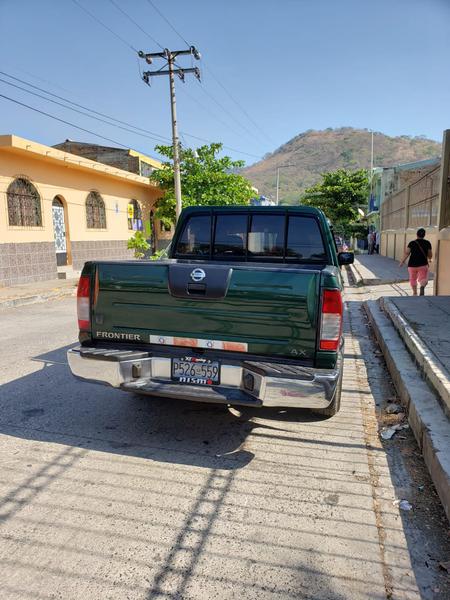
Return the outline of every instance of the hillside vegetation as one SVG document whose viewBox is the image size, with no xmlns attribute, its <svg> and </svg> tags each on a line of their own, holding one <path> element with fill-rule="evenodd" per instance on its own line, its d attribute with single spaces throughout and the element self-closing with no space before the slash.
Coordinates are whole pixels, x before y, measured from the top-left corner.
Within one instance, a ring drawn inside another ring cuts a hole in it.
<svg viewBox="0 0 450 600">
<path fill-rule="evenodd" d="M 371 133 L 367 130 L 346 127 L 337 129 L 327 129 L 323 131 L 309 130 L 298 135 L 254 165 L 245 168 L 242 172 L 258 190 L 260 194 L 274 198 L 276 194 L 276 166 L 290 164 L 294 167 L 280 169 L 280 203 L 297 203 L 304 190 L 319 181 L 321 173 L 335 170 L 339 168 L 352 169 L 369 168 L 371 155 Z M 424 138 L 423 136 L 415 137 L 405 136 L 391 137 L 378 132 L 374 134 L 374 166 L 390 166 L 440 156 L 441 146 L 438 142 Z"/>
</svg>

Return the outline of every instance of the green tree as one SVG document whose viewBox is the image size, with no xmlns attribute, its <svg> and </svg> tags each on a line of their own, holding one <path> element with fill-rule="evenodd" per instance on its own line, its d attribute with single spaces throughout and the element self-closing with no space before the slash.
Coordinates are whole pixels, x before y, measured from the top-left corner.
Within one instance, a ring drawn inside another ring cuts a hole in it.
<svg viewBox="0 0 450 600">
<path fill-rule="evenodd" d="M 213 143 L 196 149 L 184 148 L 180 151 L 182 200 L 183 207 L 198 205 L 206 206 L 211 205 L 237 205 L 248 204 L 250 200 L 255 194 L 250 182 L 242 176 L 231 171 L 244 166 L 244 161 L 233 161 L 229 156 L 217 157 L 223 146 L 219 143 Z M 154 181 L 164 190 L 164 196 L 157 201 L 155 216 L 167 224 L 174 223 L 176 217 L 175 206 L 176 208 L 173 178 L 173 150 L 172 146 L 157 145 L 155 150 L 160 154 L 168 158 L 167 162 L 163 162 L 163 168 L 153 172 L 149 178 Z"/>
<path fill-rule="evenodd" d="M 344 234 L 348 232 L 350 224 L 358 220 L 359 216 L 358 208 L 367 208 L 367 203 L 369 182 L 367 171 L 363 169 L 352 171 L 338 168 L 338 170 L 321 174 L 322 181 L 307 189 L 301 200 L 303 204 L 320 208 L 331 221 L 336 231 Z"/>
</svg>

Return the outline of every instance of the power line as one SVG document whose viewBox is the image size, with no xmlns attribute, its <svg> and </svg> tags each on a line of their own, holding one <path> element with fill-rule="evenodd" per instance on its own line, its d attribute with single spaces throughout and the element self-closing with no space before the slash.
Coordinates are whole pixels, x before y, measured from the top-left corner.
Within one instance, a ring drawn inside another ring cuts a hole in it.
<svg viewBox="0 0 450 600">
<path fill-rule="evenodd" d="M 135 48 L 89 11 L 82 6 L 77 0 L 71 0 L 92 18 L 122 42 L 138 54 L 140 53 Z M 252 137 L 254 137 L 253 133 L 244 125 L 217 100 L 208 92 L 202 87 L 204 93 L 214 102 L 234 121 Z M 162 49 L 164 49 L 162 45 L 145 30 L 125 11 L 113 0 L 109 0 L 112 5 L 114 6 L 136 26 Z M 155 5 L 151 0 L 147 0 L 152 7 L 180 38 L 189 46 L 190 45 L 165 16 Z M 248 153 L 242 152 L 240 153 L 251 155 Z"/>
<path fill-rule="evenodd" d="M 133 19 L 130 15 L 115 2 L 115 0 L 109 0 L 112 5 L 119 11 L 130 21 L 154 43 L 158 46 L 163 50 L 164 48 L 158 41 L 145 30 L 141 27 L 139 23 Z"/>
<path fill-rule="evenodd" d="M 208 72 L 234 103 L 243 113 L 247 118 L 270 143 L 274 143 L 254 120 L 238 101 L 236 100 L 226 87 L 214 74 L 204 61 L 202 62 Z M 159 10 L 151 0 L 147 0 L 147 1 L 161 17 L 178 36 L 185 44 L 190 45 L 186 40 L 163 13 Z M 214 100 L 216 103 L 218 102 Z"/>
<path fill-rule="evenodd" d="M 256 139 L 252 131 L 251 131 L 243 124 L 227 109 L 210 93 L 202 86 L 201 88 L 208 98 L 211 100 L 228 116 L 252 138 Z M 229 125 L 220 119 L 209 109 L 204 107 L 200 101 L 199 101 L 194 97 L 187 95 L 196 102 L 211 114 L 220 122 L 227 128 L 229 128 Z M 234 130 L 233 131 L 238 135 L 242 134 Z M 181 66 L 175 63 L 177 67 Z"/>
<path fill-rule="evenodd" d="M 87 117 L 136 135 L 158 142 L 165 141 L 170 141 L 167 139 L 159 139 L 155 137 L 135 131 L 126 127 L 112 123 L 104 119 L 95 116 L 88 113 L 66 105 L 50 98 L 48 98 L 37 93 L 0 78 L 0 82 L 1 82 L 20 90 L 62 107 Z"/>
<path fill-rule="evenodd" d="M 264 131 L 253 119 L 249 114 L 233 96 L 224 85 L 214 74 L 204 61 L 203 63 L 204 67 L 217 83 L 225 92 L 229 97 L 241 110 L 249 120 L 271 144 L 275 143 L 271 139 Z"/>
<path fill-rule="evenodd" d="M 153 137 L 156 141 L 160 140 L 166 142 L 170 139 L 166 137 L 151 131 L 134 125 L 90 108 L 75 102 L 30 83 L 0 70 L 0 74 L 39 91 L 80 108 L 115 122 L 148 134 L 150 138 Z M 6 81 L 4 82 L 10 85 L 14 85 Z M 46 100 L 53 101 L 48 98 L 43 98 Z M 23 90 L 29 93 L 32 93 L 28 90 Z M 37 94 L 37 96 L 42 97 Z"/>
<path fill-rule="evenodd" d="M 38 113 L 60 122 L 75 128 L 82 131 L 113 143 L 114 144 L 126 149 L 129 149 L 129 146 L 115 140 L 92 131 L 77 125 L 73 123 L 41 110 L 24 103 L 5 95 L 0 93 L 0 98 L 3 98 L 9 101 Z M 143 154 L 147 153 L 139 150 Z"/>
<path fill-rule="evenodd" d="M 125 11 L 113 0 L 109 0 L 111 4 L 123 14 L 137 27 L 162 49 L 164 50 L 163 46 L 145 30 Z M 92 18 L 109 31 L 129 47 L 139 54 L 137 50 L 96 17 L 89 11 L 82 6 L 77 0 L 72 1 L 79 6 L 83 10 Z M 242 128 L 253 137 L 253 133 L 243 125 L 225 108 L 210 94 L 204 90 L 205 94 L 211 99 Z M 147 0 L 154 9 L 177 34 L 184 41 L 184 39 L 163 14 L 150 0 Z M 222 124 L 229 128 L 229 125 L 222 121 Z M 189 46 L 191 45 L 188 42 L 184 42 Z"/>
<path fill-rule="evenodd" d="M 222 109 L 222 111 L 226 114 L 245 131 L 253 138 L 256 139 L 252 131 L 243 124 L 227 109 L 209 92 L 202 86 L 201 88 L 204 94 L 218 106 Z"/>
<path fill-rule="evenodd" d="M 87 14 L 94 20 L 113 35 L 134 52 L 137 53 L 138 51 L 133 45 L 123 38 L 97 17 L 76 0 L 71 1 L 78 6 L 82 10 Z"/>
<path fill-rule="evenodd" d="M 161 143 L 166 143 L 170 142 L 169 138 L 160 135 L 152 131 L 121 120 L 73 101 L 40 87 L 0 70 L 0 74 L 39 91 L 43 93 L 73 105 L 87 111 L 115 122 L 129 127 L 138 131 L 129 131 L 134 134 L 140 131 L 149 135 L 147 137 Z M 235 152 L 257 158 L 262 157 L 255 155 L 224 145 L 223 148 Z M 213 143 L 209 140 L 192 135 L 186 132 L 182 132 L 188 137 L 207 143 Z M 48 101 L 53 101 L 36 93 L 35 95 Z M 29 93 L 31 92 L 19 86 L 14 86 Z M 114 127 L 114 123 L 106 123 Z M 9 85 L 12 83 L 2 80 Z M 192 97 L 197 102 L 201 105 L 199 101 Z M 54 85 L 51 81 L 47 83 Z M 61 104 L 65 108 L 71 109 L 65 106 Z M 156 139 L 151 137 L 156 135 Z M 183 91 L 187 94 L 186 90 Z"/>
<path fill-rule="evenodd" d="M 249 156 L 260 160 L 264 157 L 257 155 L 239 150 L 235 148 L 222 144 L 222 147 L 231 151 L 236 152 L 240 154 Z M 185 132 L 179 132 L 186 136 L 190 138 L 192 138 L 209 144 L 213 143 L 210 140 L 197 136 L 188 133 L 184 131 Z"/>
<path fill-rule="evenodd" d="M 208 113 L 215 119 L 228 129 L 230 129 L 230 126 L 228 123 L 223 120 L 218 116 L 207 106 L 201 102 L 195 97 L 187 92 L 187 90 L 182 86 L 181 88 L 184 94 L 194 102 L 199 105 L 202 109 Z M 231 129 L 236 135 L 242 135 L 235 129 Z"/>
<path fill-rule="evenodd" d="M 108 26 L 76 0 L 72 0 L 77 6 L 103 27 L 107 30 L 135 53 L 139 54 L 138 50 Z M 188 45 L 190 45 L 165 16 L 155 5 L 151 0 L 146 0 L 160 16 L 183 41 Z M 248 132 L 253 138 L 253 133 L 251 132 L 244 126 L 211 95 L 202 87 L 207 96 L 208 96 L 241 127 Z M 162 46 L 136 22 L 112 0 L 109 1 L 117 8 L 142 31 L 152 39 L 158 46 L 162 48 Z M 223 147 L 241 154 L 259 158 L 259 156 L 249 153 L 240 151 L 224 145 Z M 208 140 L 191 135 L 185 132 L 185 135 L 203 141 L 210 143 Z M 105 116 L 101 113 L 92 110 L 91 112 Z M 121 121 L 109 117 L 105 117 L 118 122 Z M 143 131 L 149 132 L 148 131 L 135 127 Z M 212 74 L 209 68 L 208 71 Z M 71 103 L 71 101 L 65 100 Z"/>
<path fill-rule="evenodd" d="M 172 24 L 151 0 L 146 0 L 160 16 L 169 26 L 178 36 L 187 46 L 191 45 L 176 29 Z"/>
</svg>

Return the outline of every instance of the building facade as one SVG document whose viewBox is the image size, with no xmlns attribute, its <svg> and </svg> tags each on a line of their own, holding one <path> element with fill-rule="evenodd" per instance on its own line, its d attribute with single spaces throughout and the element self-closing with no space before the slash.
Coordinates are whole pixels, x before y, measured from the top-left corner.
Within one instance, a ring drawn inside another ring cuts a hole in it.
<svg viewBox="0 0 450 600">
<path fill-rule="evenodd" d="M 66 139 L 65 142 L 53 146 L 54 148 L 111 166 L 145 177 L 149 177 L 154 170 L 162 167 L 161 162 L 151 157 L 138 152 L 132 149 L 126 149 L 76 141 Z M 145 219 L 135 217 L 132 221 L 132 228 L 137 229 L 145 230 L 145 224 L 149 222 L 152 232 L 150 239 L 152 247 L 151 251 L 154 252 L 165 248 L 171 240 L 173 233 L 173 227 L 167 226 L 152 215 L 149 217 L 145 215 Z M 130 215 L 132 215 L 132 210 L 129 206 Z"/>
<path fill-rule="evenodd" d="M 427 232 L 427 237 L 433 245 L 437 241 L 438 219 L 439 189 L 441 168 L 441 157 L 405 164 L 383 169 L 376 175 L 380 192 L 379 204 L 381 239 L 381 254 L 399 260 L 403 257 L 405 248 L 409 242 L 416 237 L 416 232 L 419 227 L 424 227 Z"/>
<path fill-rule="evenodd" d="M 407 244 L 416 237 L 417 228 L 426 229 L 426 238 L 432 243 L 434 259 L 430 266 L 431 270 L 435 272 L 434 285 L 435 293 L 441 295 L 450 295 L 450 130 L 446 130 L 443 137 L 442 154 L 440 158 L 395 167 L 384 175 L 386 182 L 380 205 L 381 250 L 381 254 L 398 260 L 402 258 Z"/>
<path fill-rule="evenodd" d="M 143 228 L 146 222 L 152 222 L 155 202 L 161 195 L 159 188 L 142 175 L 101 163 L 12 135 L 0 136 L 0 287 L 65 276 L 70 271 L 78 272 L 86 260 L 117 259 L 132 258 L 132 252 L 127 249 L 127 241 L 133 234 L 133 230 Z M 158 235 L 154 225 L 153 236 Z"/>
</svg>

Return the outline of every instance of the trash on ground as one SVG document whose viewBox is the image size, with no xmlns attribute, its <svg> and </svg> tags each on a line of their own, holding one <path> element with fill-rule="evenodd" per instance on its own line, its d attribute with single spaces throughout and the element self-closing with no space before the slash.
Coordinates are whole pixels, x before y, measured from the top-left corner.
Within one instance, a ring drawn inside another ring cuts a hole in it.
<svg viewBox="0 0 450 600">
<path fill-rule="evenodd" d="M 405 424 L 400 423 L 389 427 L 388 427 L 382 430 L 380 434 L 382 438 L 382 439 L 387 440 L 391 439 L 395 434 L 396 432 L 404 430 L 409 429 L 409 424 L 405 423 Z"/>
<path fill-rule="evenodd" d="M 401 412 L 402 412 L 402 407 L 401 405 L 392 403 L 393 404 L 389 404 L 386 408 L 386 413 L 391 414 L 397 414 Z"/>
<path fill-rule="evenodd" d="M 450 561 L 445 561 L 447 562 L 439 562 L 439 567 L 443 570 L 448 571 L 446 572 L 450 573 Z"/>
<path fill-rule="evenodd" d="M 407 500 L 403 499 L 401 500 L 395 500 L 393 503 L 394 506 L 398 506 L 401 510 L 405 511 L 409 511 L 412 510 L 413 507 L 412 506 Z"/>
<path fill-rule="evenodd" d="M 396 428 L 392 427 L 391 428 L 387 428 L 381 431 L 381 435 L 382 439 L 387 440 L 391 439 L 395 434 L 397 430 Z"/>
</svg>

